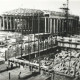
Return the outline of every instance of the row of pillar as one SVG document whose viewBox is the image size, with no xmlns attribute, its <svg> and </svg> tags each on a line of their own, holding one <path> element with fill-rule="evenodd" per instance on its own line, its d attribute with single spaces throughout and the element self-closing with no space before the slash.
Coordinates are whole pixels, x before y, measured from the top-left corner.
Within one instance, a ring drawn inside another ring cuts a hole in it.
<svg viewBox="0 0 80 80">
<path fill-rule="evenodd" d="M 5 17 L 4 15 L 2 19 L 3 21 L 2 21 L 3 23 L 2 24 L 3 24 L 3 30 L 16 30 L 17 29 L 17 21 L 15 21 L 15 19 L 19 19 L 20 20 L 21 18 L 15 18 L 15 17 L 8 16 L 8 17 L 7 16 Z M 26 25 L 27 24 L 25 20 L 25 24 L 23 23 L 23 20 L 22 20 L 22 27 L 23 27 L 23 24 Z M 26 19 L 25 19 L 26 20 Z"/>
<path fill-rule="evenodd" d="M 64 24 L 65 20 L 63 19 L 53 18 L 45 17 L 45 24 L 44 22 L 45 26 L 45 33 L 55 33 L 59 34 L 60 33 L 64 33 L 65 29 L 66 26 L 64 25 L 65 23 Z M 16 28 L 15 21 L 15 17 L 7 16 L 9 17 L 5 16 L 7 17 L 3 16 L 3 29 L 6 30 L 15 30 Z M 74 31 L 73 30 L 73 20 L 69 20 L 68 22 L 70 23 L 67 25 L 70 25 L 66 28 L 68 32 Z M 33 22 L 33 19 L 32 20 Z M 5 25 L 5 23 L 6 23 L 6 24 Z M 25 22 L 25 24 L 26 24 L 26 23 Z M 74 25 L 74 27 L 75 27 L 75 26 Z"/>
<path fill-rule="evenodd" d="M 65 28 L 66 27 L 65 25 L 65 19 L 57 19 L 57 18 L 47 18 L 47 17 L 45 17 L 45 34 L 46 32 L 54 33 L 55 34 L 56 33 L 56 34 L 63 34 L 66 30 L 67 32 L 72 33 L 73 30 L 73 20 L 72 19 L 69 19 L 68 27 L 67 28 Z M 48 25 L 48 28 L 47 28 L 47 25 Z M 47 21 L 47 20 L 49 20 Z M 48 22 L 48 23 L 47 23 Z M 48 29 L 48 30 L 47 30 Z"/>
<path fill-rule="evenodd" d="M 12 17 L 4 17 L 3 15 L 3 30 L 12 30 Z"/>
<path fill-rule="evenodd" d="M 62 31 L 65 31 L 63 29 L 64 28 L 64 20 L 61 20 L 61 19 L 47 18 L 45 17 L 45 34 L 46 32 L 50 32 L 50 33 L 58 33 L 59 31 L 61 31 L 60 29 L 61 29 L 62 26 Z M 47 25 L 48 25 L 48 30 L 47 30 Z M 47 20 L 49 20 L 47 21 Z M 48 22 L 48 23 L 47 23 Z"/>
</svg>

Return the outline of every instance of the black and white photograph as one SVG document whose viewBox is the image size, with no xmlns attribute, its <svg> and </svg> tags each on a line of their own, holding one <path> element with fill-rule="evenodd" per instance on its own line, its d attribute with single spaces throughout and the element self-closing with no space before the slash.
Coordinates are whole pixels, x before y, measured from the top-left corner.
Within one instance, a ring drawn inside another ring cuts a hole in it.
<svg viewBox="0 0 80 80">
<path fill-rule="evenodd" d="M 0 0 L 0 80 L 80 80 L 80 0 Z"/>
</svg>

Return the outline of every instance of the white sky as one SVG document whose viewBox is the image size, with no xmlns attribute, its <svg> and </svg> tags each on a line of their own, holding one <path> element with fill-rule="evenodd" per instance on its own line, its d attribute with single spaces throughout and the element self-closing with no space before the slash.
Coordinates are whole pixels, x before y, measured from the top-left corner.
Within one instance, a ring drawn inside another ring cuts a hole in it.
<svg viewBox="0 0 80 80">
<path fill-rule="evenodd" d="M 62 5 L 62 4 L 66 3 L 66 0 L 0 0 L 0 14 L 1 14 L 6 11 L 8 11 L 19 8 L 29 8 L 36 9 L 47 10 L 60 11 L 60 9 L 59 9 Z M 79 15 L 80 17 L 80 0 L 69 0 L 69 6 L 71 15 L 72 14 Z"/>
</svg>

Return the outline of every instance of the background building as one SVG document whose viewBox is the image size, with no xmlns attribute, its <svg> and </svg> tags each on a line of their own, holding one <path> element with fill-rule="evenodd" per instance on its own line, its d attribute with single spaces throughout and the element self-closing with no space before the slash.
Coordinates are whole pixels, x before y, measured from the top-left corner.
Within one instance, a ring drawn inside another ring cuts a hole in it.
<svg viewBox="0 0 80 80">
<path fill-rule="evenodd" d="M 19 8 L 21 9 L 17 9 L 7 12 L 5 12 L 2 16 L 1 14 L 0 25 L 0 30 L 9 31 L 15 31 L 20 32 L 24 34 L 40 33 L 50 33 L 60 35 L 71 34 L 69 35 L 73 34 L 76 34 L 78 29 L 79 17 L 77 16 L 72 15 L 68 14 L 68 26 L 66 26 L 66 22 L 65 13 L 58 12 L 45 10 L 28 9 Z"/>
</svg>

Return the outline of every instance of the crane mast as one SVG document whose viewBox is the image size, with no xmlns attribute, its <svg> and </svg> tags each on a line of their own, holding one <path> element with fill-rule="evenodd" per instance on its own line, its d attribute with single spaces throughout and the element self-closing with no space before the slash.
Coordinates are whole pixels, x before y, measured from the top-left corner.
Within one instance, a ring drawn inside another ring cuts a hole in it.
<svg viewBox="0 0 80 80">
<path fill-rule="evenodd" d="M 68 13 L 69 9 L 69 0 L 67 0 L 67 3 L 62 5 L 64 6 L 63 7 L 59 9 L 62 9 L 64 12 L 64 18 L 65 16 L 64 23 L 65 24 L 64 28 L 65 34 L 64 32 L 65 36 L 68 36 L 69 30 L 68 31 L 69 27 L 69 19 L 68 21 L 69 11 Z"/>
</svg>

